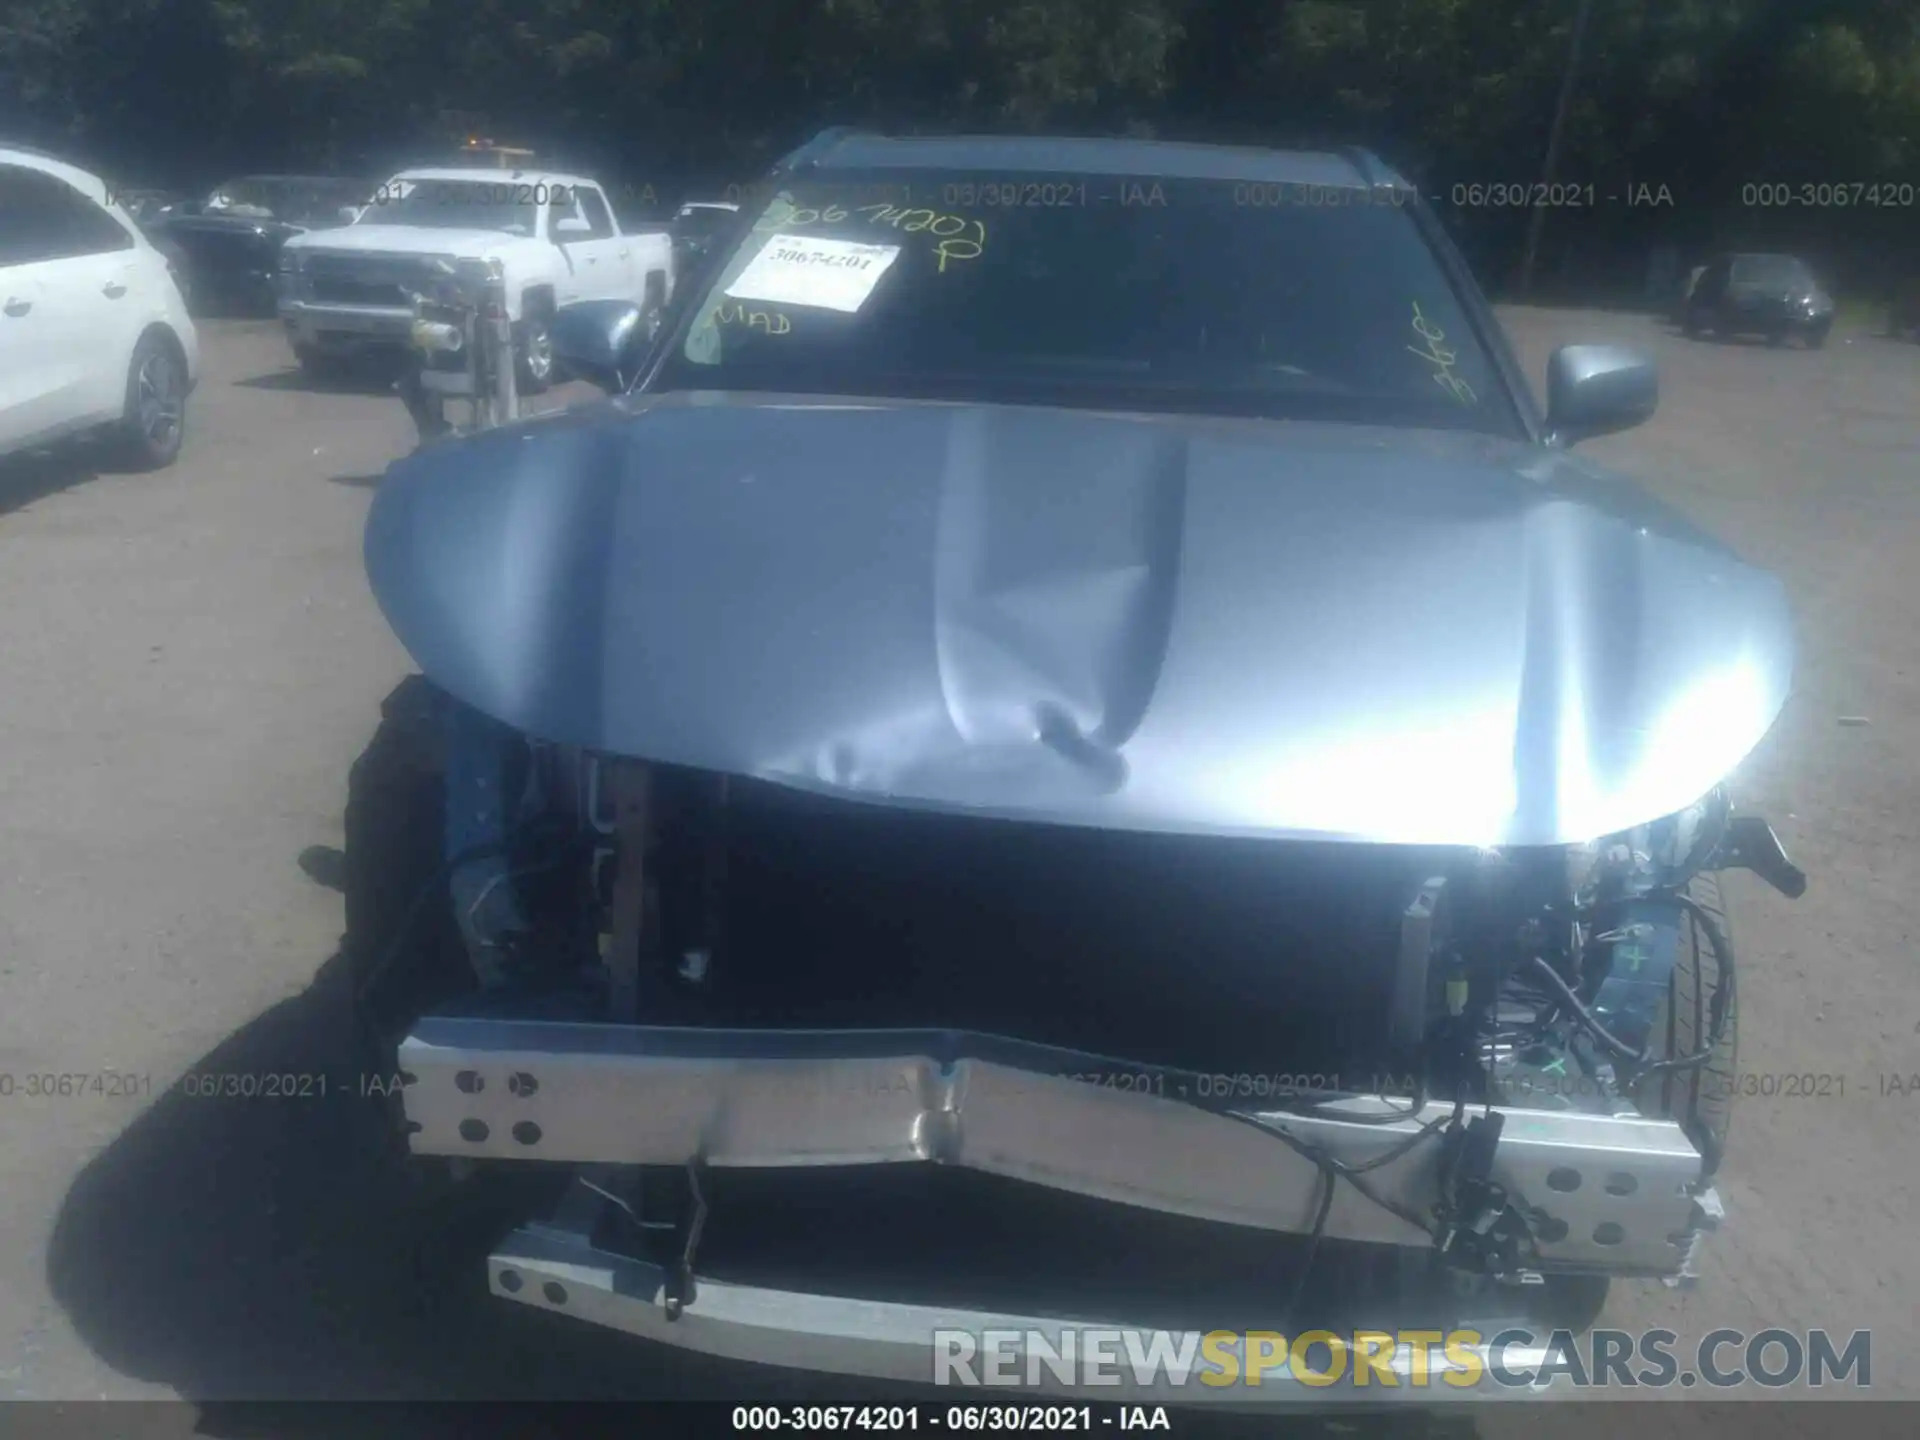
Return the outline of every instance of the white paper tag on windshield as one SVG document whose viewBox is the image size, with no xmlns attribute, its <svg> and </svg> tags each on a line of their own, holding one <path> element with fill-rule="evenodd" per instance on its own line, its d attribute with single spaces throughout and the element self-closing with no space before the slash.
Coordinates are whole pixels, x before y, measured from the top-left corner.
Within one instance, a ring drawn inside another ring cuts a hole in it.
<svg viewBox="0 0 1920 1440">
<path fill-rule="evenodd" d="M 724 292 L 730 298 L 822 308 L 847 313 L 857 313 L 900 252 L 901 246 L 873 245 L 777 232 Z"/>
</svg>

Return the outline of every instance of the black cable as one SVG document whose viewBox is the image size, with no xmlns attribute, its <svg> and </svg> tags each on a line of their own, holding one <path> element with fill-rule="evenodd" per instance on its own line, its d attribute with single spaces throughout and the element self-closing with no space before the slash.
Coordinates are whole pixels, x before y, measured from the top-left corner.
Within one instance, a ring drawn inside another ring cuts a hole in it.
<svg viewBox="0 0 1920 1440">
<path fill-rule="evenodd" d="M 1731 945 L 1708 910 L 1689 895 L 1674 892 L 1657 897 L 1679 906 L 1696 921 L 1713 952 L 1719 981 L 1709 1005 L 1709 1026 L 1707 1039 L 1699 1049 L 1686 1056 L 1668 1058 L 1649 1064 L 1632 1082 L 1636 1085 L 1652 1075 L 1702 1068 L 1709 1063 L 1722 1038 L 1728 1016 L 1732 1011 L 1736 993 L 1736 972 Z"/>
<path fill-rule="evenodd" d="M 1713 953 L 1719 981 L 1709 1006 L 1708 1035 L 1703 1045 L 1686 1055 L 1655 1060 L 1649 1048 L 1635 1049 L 1614 1036 L 1543 956 L 1530 957 L 1530 969 L 1553 990 L 1587 1032 L 1618 1059 L 1637 1069 L 1625 1088 L 1631 1090 L 1651 1076 L 1701 1068 L 1709 1063 L 1720 1042 L 1736 991 L 1736 972 L 1730 944 L 1709 912 L 1690 896 L 1678 891 L 1657 891 L 1607 902 L 1606 908 L 1630 903 L 1671 904 L 1692 918 L 1704 934 Z"/>
<path fill-rule="evenodd" d="M 378 962 L 363 975 L 356 985 L 354 998 L 357 1005 L 363 1002 L 395 966 L 426 910 L 428 902 L 459 867 L 474 860 L 505 853 L 511 843 L 507 840 L 493 840 L 468 846 L 449 857 L 415 893 Z"/>
<path fill-rule="evenodd" d="M 1280 1141 L 1315 1165 L 1323 1185 L 1298 1274 L 1282 1314 L 1290 1323 L 1302 1299 L 1329 1219 L 1339 1179 L 1344 1179 L 1366 1199 L 1432 1238 L 1435 1232 L 1426 1220 L 1378 1193 L 1360 1177 L 1401 1158 L 1451 1123 L 1448 1119 L 1438 1119 L 1423 1126 L 1368 1161 L 1353 1166 L 1339 1160 L 1320 1147 L 1303 1140 L 1258 1113 L 1223 1110 L 1224 1117 L 1249 1125 Z M 1359 1123 L 1381 1123 L 1380 1117 Z"/>
<path fill-rule="evenodd" d="M 1283 1322 L 1291 1329 L 1296 1321 L 1334 1200 L 1338 1182 L 1334 1171 L 1321 1165 L 1317 1170 L 1320 1183 L 1320 1199 L 1295 1281 L 1280 1314 Z"/>
<path fill-rule="evenodd" d="M 1645 1063 L 1647 1057 L 1613 1035 L 1544 957 L 1536 955 L 1529 958 L 1529 965 L 1556 990 L 1560 1000 L 1592 1035 L 1619 1060 L 1636 1065 Z"/>
</svg>

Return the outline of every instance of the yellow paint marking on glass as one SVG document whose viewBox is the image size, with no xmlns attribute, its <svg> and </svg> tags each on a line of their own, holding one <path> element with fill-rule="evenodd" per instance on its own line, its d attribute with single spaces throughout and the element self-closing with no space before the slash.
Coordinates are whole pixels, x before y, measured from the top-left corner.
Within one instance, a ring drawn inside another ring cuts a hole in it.
<svg viewBox="0 0 1920 1440">
<path fill-rule="evenodd" d="M 1453 372 L 1458 358 L 1457 352 L 1444 348 L 1445 333 L 1424 316 L 1417 301 L 1413 303 L 1412 329 L 1427 343 L 1425 348 L 1406 346 L 1408 350 L 1435 366 L 1434 380 L 1463 405 L 1477 403 L 1477 396 L 1468 383 Z"/>
</svg>

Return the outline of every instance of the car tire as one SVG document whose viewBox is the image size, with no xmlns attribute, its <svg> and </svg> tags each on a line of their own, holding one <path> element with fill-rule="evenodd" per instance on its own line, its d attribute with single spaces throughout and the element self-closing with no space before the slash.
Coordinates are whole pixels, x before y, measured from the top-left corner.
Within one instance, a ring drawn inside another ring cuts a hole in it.
<svg viewBox="0 0 1920 1440">
<path fill-rule="evenodd" d="M 1689 309 L 1683 313 L 1681 321 L 1681 328 L 1684 335 L 1690 339 L 1700 339 L 1704 332 L 1704 328 L 1699 312 Z"/>
<path fill-rule="evenodd" d="M 151 471 L 166 468 L 176 460 L 183 440 L 189 384 L 184 358 L 170 334 L 155 329 L 140 338 L 129 365 L 123 415 L 116 427 L 115 448 L 121 460 L 132 470 Z"/>
<path fill-rule="evenodd" d="M 472 1245 L 489 1245 L 505 1230 L 556 1201 L 567 1172 L 520 1165 L 495 1166 L 458 1157 L 412 1153 L 403 1099 L 406 1081 L 396 1048 L 421 1015 L 473 993 L 478 987 L 464 948 L 442 859 L 446 793 L 441 732 L 444 705 L 458 703 L 417 673 L 402 681 L 382 702 L 380 725 L 349 773 L 341 877 L 346 919 L 341 968 L 349 985 L 353 1047 L 363 1080 L 360 1088 L 372 1145 L 383 1155 L 440 1249 L 466 1263 Z"/>
<path fill-rule="evenodd" d="M 1678 1121 L 1713 1163 L 1725 1142 L 1734 1100 L 1738 1026 L 1737 992 L 1729 995 L 1725 1023 L 1708 1061 L 1698 1068 L 1659 1075 L 1641 1087 L 1636 1097 L 1640 1110 L 1651 1117 Z M 1724 977 L 1700 920 L 1689 912 L 1682 917 L 1679 947 L 1666 998 L 1654 1021 L 1653 1048 L 1656 1059 L 1692 1054 L 1708 1040 L 1710 1008 Z M 1684 893 L 1708 915 L 1730 947 L 1733 939 L 1720 874 L 1707 872 L 1694 877 Z"/>
<path fill-rule="evenodd" d="M 396 1038 L 423 1011 L 472 987 L 442 861 L 445 801 L 440 718 L 446 698 L 422 675 L 405 679 L 386 697 L 376 734 L 350 770 L 344 825 L 343 885 L 346 926 L 344 950 L 360 1016 L 374 1035 Z"/>
<path fill-rule="evenodd" d="M 346 925 L 342 948 L 357 1059 L 364 1075 L 386 1077 L 399 1075 L 397 1044 L 421 1013 L 471 987 L 441 856 L 445 795 L 439 739 L 440 693 L 422 675 L 404 679 L 383 701 L 381 722 L 349 773 L 344 824 L 342 880 Z M 397 1083 L 367 1097 L 379 1128 L 378 1142 L 399 1162 L 407 1151 L 403 1102 Z M 462 1175 L 439 1157 L 423 1157 L 430 1162 L 403 1167 L 409 1183 L 442 1190 Z"/>
<path fill-rule="evenodd" d="M 1824 347 L 1829 334 L 1829 327 L 1825 325 L 1820 325 L 1809 330 L 1804 337 L 1807 348 L 1812 349 L 1820 349 Z"/>
<path fill-rule="evenodd" d="M 441 705 L 452 702 L 422 675 L 404 679 L 385 699 L 376 733 L 349 773 L 341 877 L 347 915 L 341 967 L 350 987 L 350 1031 L 361 1080 L 357 1098 L 368 1144 L 406 1198 L 406 1210 L 422 1228 L 422 1246 L 466 1264 L 474 1246 L 490 1245 L 503 1231 L 552 1203 L 565 1176 L 541 1173 L 545 1167 L 499 1166 L 443 1155 L 412 1153 L 404 1102 L 407 1080 L 399 1063 L 397 1046 L 421 1015 L 474 990 L 442 862 L 445 790 L 440 733 Z"/>
<path fill-rule="evenodd" d="M 521 396 L 534 396 L 545 393 L 554 382 L 554 358 L 550 309 L 531 305 L 515 329 L 514 346 L 516 389 Z"/>
<path fill-rule="evenodd" d="M 1776 325 L 1771 327 L 1764 332 L 1765 343 L 1770 347 L 1778 348 L 1785 344 L 1789 336 L 1788 330 L 1784 327 Z"/>
</svg>

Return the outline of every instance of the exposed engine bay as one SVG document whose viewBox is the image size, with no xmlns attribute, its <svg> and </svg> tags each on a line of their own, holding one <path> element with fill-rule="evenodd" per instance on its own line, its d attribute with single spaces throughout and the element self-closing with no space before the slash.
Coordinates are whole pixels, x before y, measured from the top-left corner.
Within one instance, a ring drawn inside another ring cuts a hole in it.
<svg viewBox="0 0 1920 1440">
<path fill-rule="evenodd" d="M 1684 889 L 1702 871 L 1750 864 L 1789 895 L 1805 886 L 1762 821 L 1734 814 L 1724 790 L 1650 826 L 1588 846 L 1508 850 L 1263 841 L 1036 826 L 823 798 L 760 782 L 533 746 L 456 709 L 455 742 L 505 745 L 485 762 L 503 784 L 523 785 L 522 809 L 506 830 L 461 825 L 449 850 L 499 847 L 453 870 L 472 953 L 537 956 L 547 985 L 599 971 L 608 978 L 602 1018 L 621 1023 L 730 1029 L 942 1029 L 981 1032 L 1215 1079 L 1223 1101 L 1359 1092 L 1616 1112 L 1656 1079 L 1691 1067 L 1687 1057 L 1649 1051 L 1680 932 L 1690 923 L 1705 928 L 1711 962 L 1731 972 L 1731 945 Z M 642 849 L 639 934 L 619 936 L 622 843 Z M 452 797 L 451 814 L 508 822 L 506 811 Z M 481 803 L 490 795 L 487 773 L 454 766 Z M 637 821 L 622 814 L 621 797 L 640 792 Z"/>
<path fill-rule="evenodd" d="M 883 1271 L 885 1214 L 953 1205 L 954 1186 L 982 1186 L 947 1236 L 1028 1227 L 1063 1203 L 1060 1192 L 1127 1207 L 1102 1227 L 1223 1222 L 1307 1250 L 1273 1271 L 1343 1293 L 1333 1282 L 1381 1243 L 1425 1260 L 1419 1273 L 1515 1284 L 1547 1274 L 1684 1276 L 1717 1208 L 1713 1107 L 1674 1104 L 1673 1091 L 1723 1063 L 1737 987 L 1716 904 L 1702 905 L 1697 877 L 1749 866 L 1791 895 L 1805 886 L 1763 821 L 1736 814 L 1718 789 L 1686 811 L 1589 847 L 1508 850 L 1258 841 L 1022 824 L 834 799 L 729 775 L 603 758 L 523 738 L 443 695 L 446 854 L 460 946 L 477 984 L 446 995 L 400 1050 L 416 1150 L 595 1166 L 587 1193 L 618 1220 L 605 1242 L 637 1264 L 660 1263 L 668 1315 L 731 1253 L 759 1277 L 831 1255 L 842 1286 L 863 1269 Z M 947 1180 L 949 1190 L 901 1199 L 926 1182 L 884 1162 L 988 1172 L 1019 1183 Z M 1677 965 L 1706 965 L 1687 993 L 1698 1007 L 1678 1025 L 1671 1014 Z M 1158 1317 L 1174 1324 L 1183 1312 L 1169 1275 Z M 1172 1253 L 1217 1243 L 1212 1227 L 1198 1227 Z M 1065 1235 L 1092 1223 L 1086 1213 L 1058 1218 Z"/>
<path fill-rule="evenodd" d="M 368 578 L 396 636 L 425 673 L 393 698 L 349 800 L 349 947 L 364 1015 L 385 1016 L 413 1155 L 563 1182 L 552 1213 L 513 1232 L 487 1260 L 494 1294 L 700 1351 L 836 1373 L 926 1381 L 935 1335 L 1115 1322 L 1156 1327 L 1481 1324 L 1544 1300 L 1589 1324 L 1612 1277 L 1688 1282 L 1721 1209 L 1714 1185 L 1730 1101 L 1738 990 L 1720 873 L 1746 867 L 1790 895 L 1805 887 L 1764 820 L 1736 812 L 1720 787 L 1771 726 L 1791 687 L 1792 628 L 1783 588 L 1678 515 L 1556 447 L 1466 433 L 1018 404 L 664 391 L 422 452 L 387 475 L 367 521 Z M 1571 348 L 1559 357 L 1562 391 L 1596 375 L 1647 377 L 1615 354 Z"/>
</svg>

